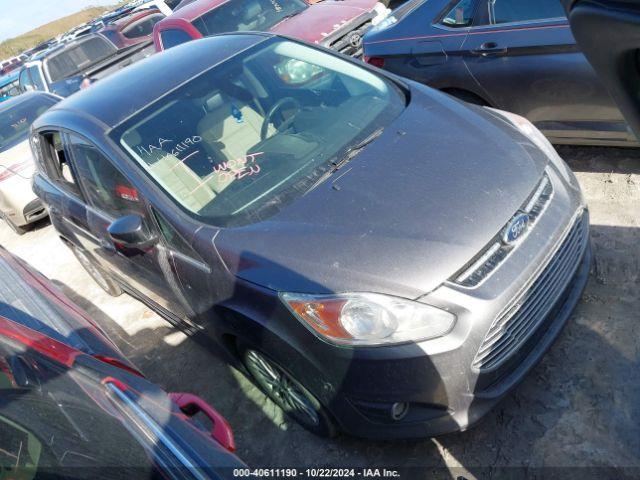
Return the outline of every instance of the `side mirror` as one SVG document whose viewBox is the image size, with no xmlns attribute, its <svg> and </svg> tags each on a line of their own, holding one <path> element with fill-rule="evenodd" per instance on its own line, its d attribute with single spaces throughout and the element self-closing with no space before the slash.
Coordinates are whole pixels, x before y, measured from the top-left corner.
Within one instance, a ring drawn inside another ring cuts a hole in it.
<svg viewBox="0 0 640 480">
<path fill-rule="evenodd" d="M 148 229 L 145 225 L 141 216 L 133 214 L 121 217 L 114 221 L 107 229 L 110 237 L 114 243 L 131 248 L 145 249 L 150 247 L 157 243 L 157 239 Z"/>
</svg>

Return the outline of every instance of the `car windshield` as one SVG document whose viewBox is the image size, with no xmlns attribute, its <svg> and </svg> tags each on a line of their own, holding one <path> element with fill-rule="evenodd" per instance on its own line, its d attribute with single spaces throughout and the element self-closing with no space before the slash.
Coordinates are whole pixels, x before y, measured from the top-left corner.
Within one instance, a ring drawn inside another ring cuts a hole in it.
<svg viewBox="0 0 640 480">
<path fill-rule="evenodd" d="M 27 139 L 30 126 L 34 120 L 54 104 L 55 100 L 51 97 L 47 96 L 37 96 L 25 100 L 7 108 L 0 107 L 0 153 Z"/>
<path fill-rule="evenodd" d="M 14 96 L 18 93 L 17 88 L 19 84 L 18 77 L 14 77 L 10 78 L 8 83 L 5 79 L 0 79 L 0 101 L 4 100 L 10 97 Z"/>
<path fill-rule="evenodd" d="M 194 21 L 193 25 L 205 36 L 228 32 L 247 31 L 267 31 L 286 18 L 296 15 L 308 8 L 308 4 L 301 0 L 228 0 L 227 2 L 206 13 Z"/>
<path fill-rule="evenodd" d="M 86 69 L 117 52 L 116 47 L 105 38 L 97 35 L 80 42 L 72 47 L 67 48 L 46 59 L 45 61 L 50 80 L 53 83 L 74 75 L 81 71 Z"/>
<path fill-rule="evenodd" d="M 271 38 L 192 79 L 120 125 L 111 134 L 136 162 L 184 209 L 202 220 L 221 227 L 235 226 L 259 221 L 273 214 L 314 186 L 323 175 L 361 143 L 393 121 L 405 107 L 407 98 L 399 87 L 384 77 L 334 55 L 290 41 Z"/>
</svg>

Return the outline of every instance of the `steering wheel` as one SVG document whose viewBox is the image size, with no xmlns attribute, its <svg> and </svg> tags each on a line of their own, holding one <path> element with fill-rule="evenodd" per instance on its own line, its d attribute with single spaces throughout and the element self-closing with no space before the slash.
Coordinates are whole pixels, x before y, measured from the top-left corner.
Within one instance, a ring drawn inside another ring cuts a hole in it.
<svg viewBox="0 0 640 480">
<path fill-rule="evenodd" d="M 293 122 L 302 109 L 300 102 L 296 99 L 292 97 L 286 97 L 277 101 L 269 110 L 265 117 L 262 125 L 260 134 L 261 140 L 266 140 L 269 126 L 272 122 L 272 118 L 274 117 L 275 113 L 282 109 L 282 107 L 289 104 L 293 106 L 298 111 L 275 128 L 278 132 L 286 130 Z"/>
</svg>

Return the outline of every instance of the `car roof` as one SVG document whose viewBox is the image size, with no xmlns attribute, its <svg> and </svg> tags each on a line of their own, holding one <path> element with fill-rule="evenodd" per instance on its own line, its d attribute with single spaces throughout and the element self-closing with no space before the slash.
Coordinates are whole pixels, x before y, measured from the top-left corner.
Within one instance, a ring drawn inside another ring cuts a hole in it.
<svg viewBox="0 0 640 480">
<path fill-rule="evenodd" d="M 97 82 L 89 88 L 78 92 L 57 104 L 42 116 L 35 124 L 46 124 L 46 117 L 58 111 L 81 112 L 83 117 L 90 116 L 107 128 L 115 127 L 124 120 L 153 102 L 163 95 L 210 68 L 233 57 L 243 51 L 275 35 L 264 33 L 235 33 L 214 36 L 192 41 L 151 56 Z"/>
<path fill-rule="evenodd" d="M 9 99 L 1 103 L 0 104 L 0 113 L 15 107 L 16 106 L 33 98 L 37 97 L 60 98 L 49 93 L 40 91 L 33 91 L 31 92 L 27 92 L 17 96 L 9 98 Z"/>
<path fill-rule="evenodd" d="M 196 0 L 184 6 L 175 11 L 169 16 L 166 18 L 171 19 L 182 19 L 188 22 L 191 22 L 207 12 L 225 3 L 230 0 Z"/>
<path fill-rule="evenodd" d="M 44 51 L 32 57 L 31 61 L 43 60 L 51 55 L 56 54 L 64 50 L 71 48 L 92 38 L 100 37 L 106 39 L 103 36 L 96 32 L 97 33 L 90 33 L 86 35 L 82 36 L 76 38 L 71 41 L 63 43 L 59 43 Z"/>
</svg>

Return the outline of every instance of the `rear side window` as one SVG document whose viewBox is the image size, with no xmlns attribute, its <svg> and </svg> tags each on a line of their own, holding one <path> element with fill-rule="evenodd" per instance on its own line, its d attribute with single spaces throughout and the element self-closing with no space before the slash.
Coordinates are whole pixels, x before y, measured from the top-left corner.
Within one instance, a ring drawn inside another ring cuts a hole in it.
<svg viewBox="0 0 640 480">
<path fill-rule="evenodd" d="M 52 83 L 74 75 L 116 52 L 116 47 L 105 38 L 97 35 L 69 48 L 68 48 L 46 60 L 48 70 Z"/>
<path fill-rule="evenodd" d="M 456 28 L 468 27 L 471 26 L 476 3 L 475 0 L 460 0 L 444 17 L 441 22 L 445 26 Z"/>
<path fill-rule="evenodd" d="M 548 19 L 551 18 L 564 17 L 565 13 L 560 1 L 556 0 L 488 0 L 489 16 L 489 20 L 491 24 L 499 24 Z"/>
<path fill-rule="evenodd" d="M 73 163 L 90 203 L 99 210 L 115 218 L 134 213 L 144 215 L 144 208 L 137 191 L 118 169 L 93 145 L 89 142 L 76 135 L 68 135 L 68 145 L 72 155 Z"/>
<path fill-rule="evenodd" d="M 62 134 L 59 132 L 48 132 L 41 135 L 39 143 L 41 144 L 41 152 L 43 156 L 45 169 L 48 177 L 64 190 L 79 197 L 80 191 L 74 175 L 72 171 L 68 153 L 64 146 L 62 139 Z"/>
<path fill-rule="evenodd" d="M 39 66 L 33 66 L 29 68 L 29 69 L 34 85 L 36 89 L 42 91 L 46 91 L 46 87 L 39 68 L 37 67 Z"/>
<path fill-rule="evenodd" d="M 126 27 L 122 32 L 126 38 L 133 39 L 152 35 L 154 25 L 158 22 L 164 18 L 164 15 L 159 13 L 160 14 L 150 15 Z"/>
<path fill-rule="evenodd" d="M 19 84 L 21 91 L 26 92 L 35 90 L 35 87 L 27 69 L 25 69 L 20 73 L 19 80 Z"/>
<path fill-rule="evenodd" d="M 186 32 L 180 29 L 168 29 L 161 31 L 160 35 L 162 43 L 163 49 L 167 50 L 168 49 L 186 42 L 193 40 L 193 38 Z"/>
</svg>

